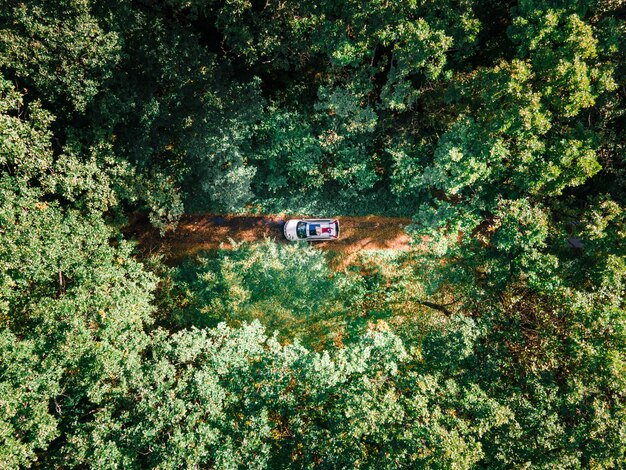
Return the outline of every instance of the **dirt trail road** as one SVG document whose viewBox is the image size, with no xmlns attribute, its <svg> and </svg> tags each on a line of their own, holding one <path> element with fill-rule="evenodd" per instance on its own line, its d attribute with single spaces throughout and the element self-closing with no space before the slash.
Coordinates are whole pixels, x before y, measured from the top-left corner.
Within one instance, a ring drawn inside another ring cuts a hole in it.
<svg viewBox="0 0 626 470">
<path fill-rule="evenodd" d="M 144 220 L 133 220 L 129 232 L 139 239 L 141 250 L 150 251 L 158 250 L 165 253 L 170 259 L 177 259 L 191 255 L 201 250 L 217 249 L 221 246 L 228 248 L 232 246 L 231 239 L 236 242 L 243 241 L 259 241 L 267 237 L 287 243 L 282 232 L 285 216 L 247 216 L 204 214 L 189 214 L 182 217 L 176 230 L 167 232 L 163 237 Z M 324 242 L 314 242 L 314 246 L 324 250 L 331 250 L 348 255 L 355 254 L 361 250 L 375 250 L 382 249 L 409 250 L 409 238 L 404 229 L 412 220 L 408 218 L 394 218 L 374 216 L 364 217 L 339 217 L 341 228 L 340 240 Z"/>
</svg>

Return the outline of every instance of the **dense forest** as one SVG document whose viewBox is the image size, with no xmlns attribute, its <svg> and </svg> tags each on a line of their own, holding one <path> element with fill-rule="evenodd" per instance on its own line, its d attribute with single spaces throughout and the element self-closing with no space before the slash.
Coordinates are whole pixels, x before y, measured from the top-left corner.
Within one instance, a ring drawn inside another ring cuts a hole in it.
<svg viewBox="0 0 626 470">
<path fill-rule="evenodd" d="M 626 464 L 626 2 L 619 0 L 0 0 L 0 468 L 624 468 Z M 163 253 L 141 250 L 128 228 L 131 216 L 143 215 L 161 234 L 173 230 L 183 213 L 410 217 L 411 251 L 364 251 L 337 269 L 330 253 L 309 245 L 269 239 L 240 243 L 173 263 Z"/>
</svg>

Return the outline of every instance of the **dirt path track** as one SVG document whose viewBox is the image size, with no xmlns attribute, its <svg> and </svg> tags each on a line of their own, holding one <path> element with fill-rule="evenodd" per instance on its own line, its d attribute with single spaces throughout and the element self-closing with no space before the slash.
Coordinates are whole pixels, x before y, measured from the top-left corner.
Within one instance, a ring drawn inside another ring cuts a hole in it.
<svg viewBox="0 0 626 470">
<path fill-rule="evenodd" d="M 191 255 L 201 250 L 217 249 L 220 245 L 227 249 L 232 246 L 230 239 L 236 242 L 243 241 L 259 241 L 267 237 L 286 243 L 282 229 L 287 216 L 246 216 L 207 214 L 190 214 L 182 216 L 176 230 L 167 232 L 163 237 L 144 220 L 136 219 L 131 223 L 130 232 L 138 238 L 141 248 L 147 251 L 161 250 L 169 257 L 175 259 Z M 314 242 L 314 246 L 322 249 L 341 252 L 347 255 L 354 254 L 361 250 L 391 249 L 396 250 L 409 250 L 409 238 L 403 229 L 412 221 L 408 218 L 394 218 L 374 216 L 364 217 L 339 217 L 341 231 L 340 240 L 324 242 Z"/>
</svg>

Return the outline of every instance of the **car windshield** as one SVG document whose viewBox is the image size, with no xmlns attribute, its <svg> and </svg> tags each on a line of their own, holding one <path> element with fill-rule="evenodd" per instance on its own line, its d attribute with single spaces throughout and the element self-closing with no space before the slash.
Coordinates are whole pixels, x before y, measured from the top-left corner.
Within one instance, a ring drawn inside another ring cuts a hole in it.
<svg viewBox="0 0 626 470">
<path fill-rule="evenodd" d="M 308 225 L 304 222 L 298 222 L 296 229 L 297 237 L 303 239 L 307 237 L 306 230 L 306 226 Z"/>
</svg>

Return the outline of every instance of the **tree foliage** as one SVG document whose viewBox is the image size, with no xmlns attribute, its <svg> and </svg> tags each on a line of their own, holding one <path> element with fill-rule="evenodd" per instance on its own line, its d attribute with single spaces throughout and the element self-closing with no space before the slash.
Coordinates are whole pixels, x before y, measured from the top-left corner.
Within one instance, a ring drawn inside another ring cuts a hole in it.
<svg viewBox="0 0 626 470">
<path fill-rule="evenodd" d="M 233 248 L 205 254 L 193 262 L 188 262 L 177 269 L 170 281 L 174 287 L 168 294 L 177 303 L 166 316 L 180 326 L 216 326 L 223 321 L 234 326 L 258 320 L 270 331 L 278 331 L 282 340 L 298 338 L 302 343 L 319 347 L 334 340 L 340 341 L 352 319 L 357 313 L 364 294 L 360 277 L 331 272 L 324 254 L 310 247 L 287 246 L 267 240 L 257 244 L 241 244 Z"/>
<path fill-rule="evenodd" d="M 621 468 L 626 458 L 626 313 L 625 15 L 621 2 L 544 0 L 340 1 L 185 1 L 0 0 L 0 461 L 4 467 L 419 468 Z M 413 216 L 414 249 L 407 254 L 361 253 L 344 272 L 331 269 L 330 257 L 315 249 L 272 242 L 237 244 L 171 268 L 138 256 L 119 228 L 132 211 L 144 211 L 162 232 L 175 225 L 180 213 L 247 210 L 335 216 L 354 213 Z"/>
</svg>

